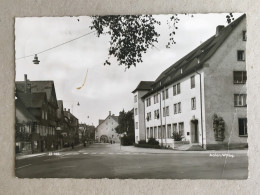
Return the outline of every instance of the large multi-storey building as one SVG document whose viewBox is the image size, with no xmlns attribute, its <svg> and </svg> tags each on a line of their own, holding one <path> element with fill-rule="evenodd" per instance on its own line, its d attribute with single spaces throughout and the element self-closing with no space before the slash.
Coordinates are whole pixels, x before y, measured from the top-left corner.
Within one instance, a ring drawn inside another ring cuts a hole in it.
<svg viewBox="0 0 260 195">
<path fill-rule="evenodd" d="M 243 15 L 227 26 L 217 26 L 216 30 L 216 34 L 164 71 L 159 76 L 154 82 L 141 82 L 133 92 L 134 96 L 134 101 L 136 133 L 136 142 L 142 139 L 146 139 L 153 137 L 165 145 L 170 145 L 173 141 L 172 136 L 173 132 L 181 133 L 182 140 L 187 141 L 191 144 L 198 144 L 205 148 L 210 148 L 216 145 L 247 145 L 247 125 L 246 82 L 247 78 L 245 53 L 246 47 L 246 16 Z M 142 87 L 145 83 L 147 87 Z"/>
</svg>

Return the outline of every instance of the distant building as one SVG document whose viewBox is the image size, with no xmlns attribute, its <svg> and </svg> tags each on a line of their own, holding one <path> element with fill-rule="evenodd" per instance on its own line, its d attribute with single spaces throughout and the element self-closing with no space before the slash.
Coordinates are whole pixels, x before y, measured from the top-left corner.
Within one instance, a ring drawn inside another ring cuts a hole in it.
<svg viewBox="0 0 260 195">
<path fill-rule="evenodd" d="M 110 110 L 109 114 L 106 119 L 102 120 L 99 120 L 100 123 L 99 124 L 96 128 L 96 132 L 95 137 L 98 142 L 107 143 L 111 142 L 111 141 L 116 143 L 120 143 L 120 139 L 118 134 L 116 133 L 115 129 L 118 125 L 118 116 L 112 115 Z"/>
<path fill-rule="evenodd" d="M 165 145 L 170 145 L 173 141 L 172 136 L 173 132 L 180 133 L 183 140 L 187 141 L 191 144 L 197 144 L 209 149 L 217 145 L 227 145 L 242 146 L 247 144 L 247 106 L 246 99 L 247 95 L 246 82 L 247 78 L 246 65 L 246 17 L 243 15 L 227 26 L 218 26 L 216 29 L 216 34 L 203 43 L 160 74 L 158 78 L 153 82 L 146 82 L 142 81 L 133 92 L 134 98 L 135 119 L 136 131 L 136 142 L 142 139 L 146 139 L 153 137 Z M 218 124 L 222 116 L 224 123 Z M 212 118 L 215 114 L 219 117 L 216 120 Z M 225 129 L 224 133 L 221 129 L 221 124 Z"/>
<path fill-rule="evenodd" d="M 73 115 L 70 111 L 70 109 L 66 110 L 65 108 L 64 111 L 65 120 L 68 126 L 68 130 L 69 129 L 67 133 L 68 135 L 68 140 L 66 142 L 66 144 L 72 145 L 71 144 L 75 145 L 79 144 L 80 140 L 79 139 L 79 123 L 78 118 Z"/>
</svg>

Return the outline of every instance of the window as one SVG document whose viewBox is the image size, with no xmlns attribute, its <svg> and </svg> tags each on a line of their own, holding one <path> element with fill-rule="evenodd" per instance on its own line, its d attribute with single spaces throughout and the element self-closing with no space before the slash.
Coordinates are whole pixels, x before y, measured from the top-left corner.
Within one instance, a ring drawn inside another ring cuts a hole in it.
<svg viewBox="0 0 260 195">
<path fill-rule="evenodd" d="M 177 123 L 174 123 L 173 126 L 173 132 L 177 132 Z"/>
<path fill-rule="evenodd" d="M 169 106 L 167 106 L 166 109 L 166 116 L 169 116 Z"/>
<path fill-rule="evenodd" d="M 195 88 L 195 76 L 192 76 L 191 79 L 191 88 Z"/>
<path fill-rule="evenodd" d="M 246 41 L 247 39 L 247 32 L 245 31 L 241 32 L 243 33 L 243 41 Z"/>
<path fill-rule="evenodd" d="M 147 101 L 147 107 L 151 105 L 151 98 L 147 98 L 146 103 Z"/>
<path fill-rule="evenodd" d="M 157 127 L 154 127 L 154 138 L 156 139 L 158 137 L 157 134 Z"/>
<path fill-rule="evenodd" d="M 194 97 L 195 98 L 191 98 L 191 109 L 194 110 L 196 109 L 196 98 Z"/>
<path fill-rule="evenodd" d="M 175 84 L 173 87 L 173 96 L 175 96 L 177 94 L 176 91 L 177 88 Z"/>
<path fill-rule="evenodd" d="M 45 114 L 43 110 L 42 111 L 42 119 L 46 118 L 45 117 Z"/>
<path fill-rule="evenodd" d="M 245 106 L 247 106 L 246 100 L 247 102 L 246 98 L 247 100 L 247 95 L 245 94 L 234 94 L 234 106 L 239 106 L 237 107 L 242 106 L 240 107 Z"/>
<path fill-rule="evenodd" d="M 165 91 L 162 91 L 162 98 L 164 101 L 165 97 Z"/>
<path fill-rule="evenodd" d="M 154 113 L 154 119 L 159 119 L 159 109 L 157 110 L 155 110 Z"/>
<path fill-rule="evenodd" d="M 165 93 L 165 97 L 167 100 L 169 96 L 168 95 L 168 89 L 166 89 Z"/>
<path fill-rule="evenodd" d="M 158 138 L 160 139 L 162 135 L 161 132 L 161 126 L 158 126 Z"/>
<path fill-rule="evenodd" d="M 154 95 L 154 104 L 158 103 L 159 102 L 158 99 L 159 94 L 155 94 L 157 95 Z"/>
<path fill-rule="evenodd" d="M 246 83 L 247 79 L 247 72 L 245 71 L 234 71 L 233 74 L 233 81 L 235 84 Z"/>
<path fill-rule="evenodd" d="M 248 135 L 247 132 L 247 118 L 240 118 L 238 119 L 239 127 L 239 136 L 247 136 Z"/>
<path fill-rule="evenodd" d="M 134 123 L 136 124 L 136 129 L 138 129 L 138 122 Z"/>
<path fill-rule="evenodd" d="M 147 140 L 149 137 L 149 128 L 147 128 Z"/>
<path fill-rule="evenodd" d="M 167 138 L 171 138 L 172 137 L 171 133 L 172 135 L 171 130 L 171 124 L 168 124 L 167 127 Z"/>
<path fill-rule="evenodd" d="M 182 122 L 180 123 L 179 124 L 179 133 L 182 135 L 184 135 L 184 123 Z"/>
<path fill-rule="evenodd" d="M 147 113 L 147 119 L 146 117 L 147 121 L 151 120 L 151 112 Z"/>
<path fill-rule="evenodd" d="M 137 109 L 136 107 L 135 109 L 135 115 L 137 115 L 138 114 Z"/>
<path fill-rule="evenodd" d="M 181 93 L 180 84 L 179 82 L 177 85 L 177 94 L 180 94 Z"/>
<path fill-rule="evenodd" d="M 162 138 L 166 138 L 166 132 L 165 125 L 163 125 L 162 130 Z"/>
<path fill-rule="evenodd" d="M 177 114 L 177 104 L 174 104 L 174 114 Z"/>
<path fill-rule="evenodd" d="M 150 137 L 153 138 L 154 137 L 153 132 L 153 127 L 150 127 Z"/>
<path fill-rule="evenodd" d="M 137 95 L 135 95 L 134 98 L 134 102 L 137 102 Z"/>
<path fill-rule="evenodd" d="M 245 61 L 245 54 L 244 50 L 238 50 L 237 53 L 237 60 L 240 61 Z"/>
<path fill-rule="evenodd" d="M 181 113 L 181 102 L 179 102 L 178 105 L 178 113 Z"/>
<path fill-rule="evenodd" d="M 48 119 L 47 114 L 47 110 L 45 113 L 45 120 L 47 120 Z"/>
</svg>

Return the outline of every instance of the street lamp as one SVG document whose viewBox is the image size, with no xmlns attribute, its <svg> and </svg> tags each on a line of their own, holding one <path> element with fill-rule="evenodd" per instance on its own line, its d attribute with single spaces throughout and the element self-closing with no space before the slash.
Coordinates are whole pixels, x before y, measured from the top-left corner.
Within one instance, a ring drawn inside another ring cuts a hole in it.
<svg viewBox="0 0 260 195">
<path fill-rule="evenodd" d="M 39 64 L 40 60 L 39 62 L 38 58 L 36 53 L 33 61 L 34 64 Z"/>
</svg>

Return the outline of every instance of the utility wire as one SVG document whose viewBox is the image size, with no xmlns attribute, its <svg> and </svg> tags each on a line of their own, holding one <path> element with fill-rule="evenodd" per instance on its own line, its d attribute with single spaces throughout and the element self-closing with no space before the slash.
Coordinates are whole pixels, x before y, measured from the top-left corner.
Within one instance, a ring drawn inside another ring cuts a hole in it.
<svg viewBox="0 0 260 195">
<path fill-rule="evenodd" d="M 65 42 L 52 47 L 45 50 L 41 51 L 37 53 L 22 57 L 15 59 L 18 60 L 22 59 L 33 56 L 36 54 L 40 54 L 45 52 L 56 48 L 71 42 L 86 36 L 91 34 L 97 31 L 92 31 L 90 32 L 85 34 L 81 36 Z"/>
</svg>

